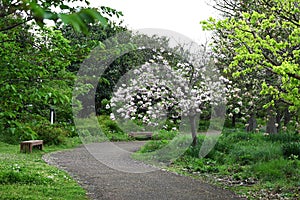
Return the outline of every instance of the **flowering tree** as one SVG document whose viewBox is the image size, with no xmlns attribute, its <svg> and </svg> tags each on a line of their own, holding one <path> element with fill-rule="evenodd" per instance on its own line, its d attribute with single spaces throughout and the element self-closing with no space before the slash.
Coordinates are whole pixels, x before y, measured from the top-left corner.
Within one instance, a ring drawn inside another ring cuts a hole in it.
<svg viewBox="0 0 300 200">
<path fill-rule="evenodd" d="M 169 117 L 176 119 L 188 118 L 193 140 L 193 145 L 196 145 L 196 137 L 197 129 L 196 120 L 203 111 L 208 109 L 215 105 L 225 101 L 225 95 L 227 88 L 223 87 L 223 83 L 228 81 L 224 77 L 219 75 L 217 70 L 213 68 L 213 61 L 205 48 L 195 53 L 185 53 L 186 59 L 167 60 L 166 57 L 173 55 L 177 57 L 178 55 L 168 52 L 163 49 L 154 49 L 155 54 L 151 60 L 143 65 L 132 70 L 121 80 L 111 100 L 110 106 L 116 111 L 110 115 L 112 119 L 121 118 L 131 120 L 137 120 L 145 125 L 158 126 L 160 121 Z"/>
</svg>

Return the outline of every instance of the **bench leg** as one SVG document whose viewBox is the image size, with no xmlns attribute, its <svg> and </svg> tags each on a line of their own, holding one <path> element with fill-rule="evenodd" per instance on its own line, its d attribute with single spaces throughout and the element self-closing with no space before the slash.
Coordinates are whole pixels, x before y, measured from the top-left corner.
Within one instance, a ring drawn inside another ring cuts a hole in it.
<svg viewBox="0 0 300 200">
<path fill-rule="evenodd" d="M 26 152 L 30 151 L 31 146 L 30 148 L 31 145 L 29 144 L 21 144 L 20 149 L 21 152 Z"/>
</svg>

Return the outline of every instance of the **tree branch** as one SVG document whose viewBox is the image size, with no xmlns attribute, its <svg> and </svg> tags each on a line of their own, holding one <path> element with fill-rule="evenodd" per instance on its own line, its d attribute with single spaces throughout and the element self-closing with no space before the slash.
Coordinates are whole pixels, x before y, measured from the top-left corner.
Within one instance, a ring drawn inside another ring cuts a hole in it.
<svg viewBox="0 0 300 200">
<path fill-rule="evenodd" d="M 4 28 L 0 29 L 0 32 L 6 31 L 12 29 L 16 27 L 24 24 L 28 22 L 34 18 L 29 18 L 25 20 L 25 21 L 18 23 L 15 24 Z"/>
</svg>

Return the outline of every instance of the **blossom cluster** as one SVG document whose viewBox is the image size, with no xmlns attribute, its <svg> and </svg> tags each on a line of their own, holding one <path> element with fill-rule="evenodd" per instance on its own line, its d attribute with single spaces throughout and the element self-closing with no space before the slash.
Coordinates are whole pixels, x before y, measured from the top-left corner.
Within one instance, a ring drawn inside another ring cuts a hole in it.
<svg viewBox="0 0 300 200">
<path fill-rule="evenodd" d="M 171 66 L 170 62 L 164 57 L 164 50 L 158 50 L 156 55 L 142 66 L 137 67 L 126 74 L 118 83 L 110 104 L 113 112 L 110 117 L 113 119 L 120 118 L 124 119 L 141 121 L 145 124 L 153 126 L 157 126 L 163 119 L 170 118 L 176 119 L 182 116 L 194 116 L 203 112 L 208 106 L 217 105 L 221 102 L 225 101 L 225 94 L 229 90 L 223 85 L 229 81 L 219 74 L 217 70 L 214 70 L 211 62 L 208 57 L 207 60 L 199 59 L 199 62 L 182 62 L 178 61 L 175 66 Z M 171 55 L 171 52 L 166 55 Z"/>
</svg>

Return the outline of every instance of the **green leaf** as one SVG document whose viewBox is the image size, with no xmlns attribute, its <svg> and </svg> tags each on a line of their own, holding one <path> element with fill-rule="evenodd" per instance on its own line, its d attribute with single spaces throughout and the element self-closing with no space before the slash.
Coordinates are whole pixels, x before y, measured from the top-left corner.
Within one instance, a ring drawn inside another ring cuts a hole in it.
<svg viewBox="0 0 300 200">
<path fill-rule="evenodd" d="M 107 19 L 100 14 L 99 12 L 94 9 L 84 9 L 82 10 L 78 13 L 83 15 L 81 16 L 85 17 L 83 18 L 89 22 L 96 20 L 98 20 L 101 24 L 101 25 L 105 27 L 106 25 L 107 27 Z M 94 20 L 91 20 L 92 19 Z"/>
<path fill-rule="evenodd" d="M 70 7 L 64 4 L 62 5 L 60 5 L 60 9 L 64 10 L 65 9 L 70 9 Z"/>
</svg>

